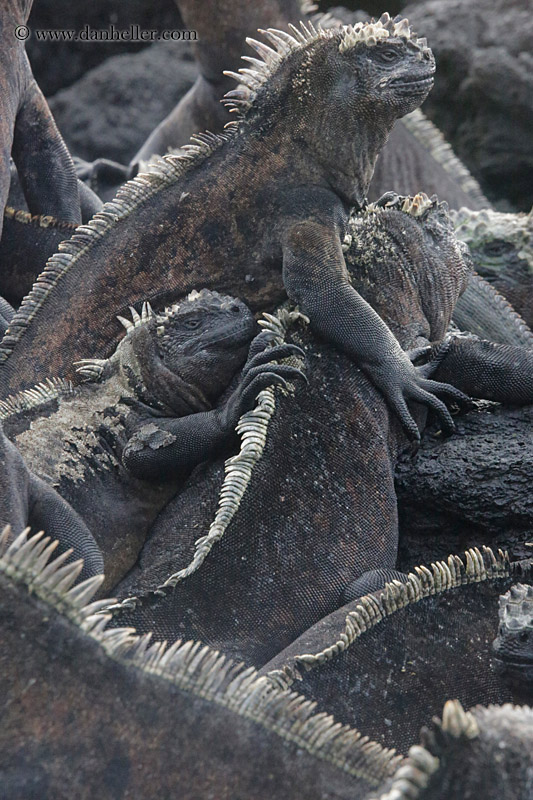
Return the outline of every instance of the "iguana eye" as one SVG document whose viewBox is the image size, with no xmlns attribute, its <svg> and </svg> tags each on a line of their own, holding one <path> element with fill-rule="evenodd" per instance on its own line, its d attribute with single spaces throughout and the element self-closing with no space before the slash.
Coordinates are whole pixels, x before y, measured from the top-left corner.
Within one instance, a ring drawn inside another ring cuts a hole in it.
<svg viewBox="0 0 533 800">
<path fill-rule="evenodd" d="M 377 56 L 383 61 L 389 63 L 399 58 L 400 55 L 397 50 L 390 48 L 378 51 Z"/>
<path fill-rule="evenodd" d="M 195 329 L 199 327 L 200 325 L 200 320 L 196 318 L 190 318 L 183 321 L 183 327 L 187 329 Z"/>
</svg>

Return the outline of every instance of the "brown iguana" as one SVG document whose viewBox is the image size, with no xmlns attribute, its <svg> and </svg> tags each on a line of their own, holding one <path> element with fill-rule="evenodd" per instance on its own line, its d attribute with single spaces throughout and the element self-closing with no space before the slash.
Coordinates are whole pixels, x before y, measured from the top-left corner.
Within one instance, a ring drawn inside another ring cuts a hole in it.
<svg viewBox="0 0 533 800">
<path fill-rule="evenodd" d="M 222 137 L 200 134 L 183 158 L 164 157 L 150 174 L 140 175 L 120 189 L 116 197 L 53 256 L 13 320 L 0 348 L 2 392 L 6 395 L 53 374 L 71 374 L 72 362 L 89 352 L 99 357 L 109 354 L 118 333 L 113 317 L 138 300 L 150 300 L 157 309 L 200 284 L 247 299 L 253 310 L 272 307 L 287 294 L 308 315 L 314 330 L 343 350 L 370 375 L 413 439 L 420 435 L 406 404 L 408 398 L 429 405 L 450 422 L 444 405 L 433 393 L 441 390 L 415 369 L 386 326 L 351 286 L 341 250 L 350 207 L 363 205 L 376 158 L 395 120 L 420 105 L 433 83 L 434 61 L 425 40 L 416 38 L 406 21 L 384 15 L 378 22 L 318 32 L 310 24 L 288 33 L 269 31 L 266 35 L 274 47 L 258 42 L 252 43 L 262 58 L 234 77 L 248 84 L 251 94 L 234 89 L 227 97 L 240 116 Z"/>
<path fill-rule="evenodd" d="M 509 707 L 476 708 L 465 713 L 457 701 L 445 703 L 442 722 L 434 720 L 428 731 L 422 731 L 422 746 L 413 746 L 405 759 L 335 719 L 295 693 L 277 688 L 253 671 L 233 663 L 199 643 L 161 643 L 128 629 L 106 629 L 107 616 L 100 613 L 106 601 L 90 602 L 101 580 L 97 577 L 71 588 L 81 565 L 63 566 L 49 559 L 53 543 L 39 534 L 28 540 L 23 534 L 8 549 L 5 536 L 0 539 L 0 667 L 3 677 L 3 723 L 0 729 L 0 776 L 5 800 L 73 796 L 83 800 L 111 800 L 125 794 L 144 800 L 157 794 L 189 799 L 260 800 L 281 794 L 289 800 L 305 796 L 311 800 L 431 800 L 448 798 L 450 786 L 456 797 L 471 787 L 484 787 L 486 800 L 529 800 L 532 710 Z"/>
</svg>

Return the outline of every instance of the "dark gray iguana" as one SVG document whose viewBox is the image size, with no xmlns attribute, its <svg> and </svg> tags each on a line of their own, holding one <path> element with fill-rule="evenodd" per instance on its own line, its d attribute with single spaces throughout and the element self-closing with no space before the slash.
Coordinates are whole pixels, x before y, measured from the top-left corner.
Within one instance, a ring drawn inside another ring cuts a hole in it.
<svg viewBox="0 0 533 800">
<path fill-rule="evenodd" d="M 441 720 L 435 720 L 421 735 L 422 744 L 411 747 L 405 759 L 330 716 L 296 693 L 276 688 L 270 682 L 197 642 L 160 643 L 129 629 L 106 629 L 107 616 L 100 613 L 106 601 L 90 602 L 102 579 L 96 577 L 72 588 L 81 564 L 64 566 L 49 559 L 53 545 L 48 537 L 23 535 L 8 548 L 5 536 L 0 539 L 0 656 L 3 723 L 0 729 L 0 779 L 5 800 L 74 796 L 80 800 L 114 800 L 120 793 L 147 800 L 156 794 L 198 800 L 219 799 L 268 800 L 273 796 L 322 800 L 438 800 L 465 796 L 466 791 L 483 789 L 486 800 L 530 800 L 532 711 L 507 705 L 465 712 L 457 701 L 446 702 Z"/>
<path fill-rule="evenodd" d="M 225 466 L 219 459 L 196 470 L 180 493 L 159 516 L 136 567 L 115 590 L 123 602 L 117 610 L 116 624 L 131 624 L 142 631 L 155 630 L 161 638 L 194 637 L 259 667 L 294 640 L 301 632 L 338 607 L 347 584 L 372 570 L 377 578 L 396 568 L 398 533 L 394 467 L 407 442 L 379 393 L 360 370 L 354 370 L 346 357 L 305 329 L 297 329 L 292 337 L 306 352 L 309 386 L 288 401 L 284 396 L 268 402 L 244 426 L 256 449 Z M 469 269 L 465 248 L 456 241 L 445 205 L 419 197 L 388 208 L 375 207 L 351 218 L 345 254 L 355 288 L 382 317 L 405 349 L 427 347 L 429 341 L 443 342 L 456 299 L 466 284 Z M 531 402 L 533 353 L 523 349 L 459 338 L 438 346 L 435 378 L 444 368 L 455 374 L 456 383 L 503 401 Z M 421 409 L 412 408 L 422 429 L 425 419 Z"/>
<path fill-rule="evenodd" d="M 164 157 L 152 173 L 139 176 L 120 189 L 116 197 L 53 256 L 15 317 L 0 347 L 0 378 L 4 396 L 54 374 L 68 375 L 73 361 L 89 352 L 100 358 L 109 353 L 118 334 L 113 316 L 138 300 L 151 300 L 156 309 L 201 284 L 246 299 L 254 310 L 274 307 L 287 293 L 309 317 L 314 330 L 344 351 L 369 374 L 412 437 L 419 438 L 418 429 L 406 406 L 406 399 L 414 399 L 447 416 L 445 406 L 433 393 L 441 390 L 414 368 L 386 326 L 351 286 L 341 250 L 350 207 L 363 205 L 376 158 L 397 118 L 419 106 L 433 83 L 434 61 L 425 40 L 414 37 L 406 20 L 392 20 L 386 13 L 378 22 L 319 32 L 304 25 L 291 33 L 267 32 L 272 48 L 261 42 L 252 43 L 262 58 L 235 77 L 249 86 L 252 96 L 236 88 L 227 96 L 240 115 L 222 137 L 200 133 L 183 158 Z"/>
<path fill-rule="evenodd" d="M 529 800 L 531 710 L 507 707 L 474 708 L 466 714 L 456 701 L 445 704 L 442 722 L 434 721 L 427 732 L 422 731 L 422 746 L 413 746 L 405 759 L 328 715 L 294 692 L 280 690 L 252 670 L 235 664 L 197 642 L 160 643 L 129 629 L 109 629 L 101 608 L 107 601 L 90 602 L 102 579 L 96 577 L 72 588 L 81 564 L 64 566 L 49 559 L 53 545 L 48 537 L 21 535 L 8 549 L 5 536 L 0 539 L 0 669 L 2 673 L 2 725 L 0 729 L 0 779 L 5 800 L 74 796 L 82 800 L 112 800 L 122 793 L 144 800 L 157 795 L 199 800 L 215 796 L 221 800 L 260 800 L 277 796 L 315 800 L 425 800 L 446 799 L 449 785 L 457 797 L 468 786 L 484 787 L 486 800 Z"/>
<path fill-rule="evenodd" d="M 161 155 L 186 143 L 192 135 L 201 130 L 221 131 L 230 118 L 219 102 L 231 87 L 222 70 L 237 69 L 247 35 L 255 36 L 257 29 L 274 28 L 289 31 L 289 23 L 296 23 L 310 14 L 313 22 L 329 27 L 342 24 L 331 15 L 312 15 L 315 10 L 310 3 L 301 3 L 296 0 L 273 0 L 252 4 L 244 0 L 228 0 L 223 4 L 206 0 L 199 4 L 193 0 L 176 0 L 184 23 L 199 34 L 194 50 L 200 74 L 194 85 L 173 110 L 157 127 L 132 160 L 129 172 L 155 154 Z M 417 110 L 396 124 L 378 159 L 369 192 L 372 199 L 391 189 L 401 194 L 413 194 L 421 187 L 429 194 L 436 192 L 453 207 L 464 205 L 477 209 L 490 206 L 478 185 L 444 140 L 439 130 Z M 106 165 L 97 165 L 97 171 L 105 173 Z M 108 175 L 112 177 L 112 165 L 107 165 Z M 359 12 L 359 19 L 349 21 L 356 23 L 362 18 Z M 122 175 L 129 175 L 126 168 Z"/>
<path fill-rule="evenodd" d="M 265 330 L 253 339 L 256 326 L 251 313 L 242 302 L 204 290 L 156 316 L 146 304 L 141 317 L 132 309 L 133 321 L 123 320 L 128 332 L 109 360 L 84 360 L 78 370 L 89 381 L 75 388 L 60 379 L 0 402 L 0 414 L 6 432 L 18 448 L 31 470 L 50 484 L 67 500 L 86 522 L 104 554 L 106 586 L 113 586 L 132 566 L 156 515 L 176 492 L 179 482 L 199 463 L 232 447 L 235 426 L 242 414 L 251 408 L 260 389 L 303 376 L 296 368 L 270 362 L 300 352 L 292 345 L 270 347 L 271 334 Z M 246 360 L 241 376 L 219 406 L 214 407 Z"/>
<path fill-rule="evenodd" d="M 533 732 L 533 709 L 527 706 L 518 706 L 510 704 L 483 706 L 477 705 L 466 712 L 458 700 L 449 700 L 444 705 L 441 719 L 435 716 L 430 725 L 423 728 L 420 735 L 421 744 L 411 746 L 407 757 L 386 787 L 378 793 L 371 792 L 368 800 L 449 800 L 454 797 L 461 800 L 478 796 L 492 800 L 528 800 L 533 790 L 532 770 Z"/>
</svg>

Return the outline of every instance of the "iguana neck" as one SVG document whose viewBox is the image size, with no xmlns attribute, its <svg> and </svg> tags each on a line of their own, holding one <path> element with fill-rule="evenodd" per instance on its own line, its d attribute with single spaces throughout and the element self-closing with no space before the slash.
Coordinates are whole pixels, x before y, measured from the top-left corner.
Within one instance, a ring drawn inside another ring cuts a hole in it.
<svg viewBox="0 0 533 800">
<path fill-rule="evenodd" d="M 272 173 L 279 172 L 280 164 L 285 165 L 288 185 L 320 185 L 333 191 L 348 207 L 363 208 L 366 204 L 366 197 L 377 157 L 387 139 L 395 120 L 388 125 L 382 123 L 376 130 L 376 120 L 355 119 L 350 121 L 350 135 L 346 137 L 346 127 L 342 136 L 335 126 L 325 123 L 318 145 L 313 135 L 302 125 L 299 133 L 294 132 L 294 122 L 288 118 L 278 121 L 266 134 L 260 125 L 252 124 L 247 130 L 246 139 L 255 159 L 260 152 L 261 164 L 272 163 Z"/>
</svg>

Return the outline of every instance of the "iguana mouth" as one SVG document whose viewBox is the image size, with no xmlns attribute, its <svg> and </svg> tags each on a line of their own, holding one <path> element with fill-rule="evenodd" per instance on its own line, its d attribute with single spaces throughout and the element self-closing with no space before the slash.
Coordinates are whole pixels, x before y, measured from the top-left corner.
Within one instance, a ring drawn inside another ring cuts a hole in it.
<svg viewBox="0 0 533 800">
<path fill-rule="evenodd" d="M 432 88 L 434 81 L 434 77 L 433 74 L 429 75 L 429 76 L 417 78 L 408 78 L 398 79 L 390 84 L 400 95 L 415 95 L 427 92 Z"/>
</svg>

